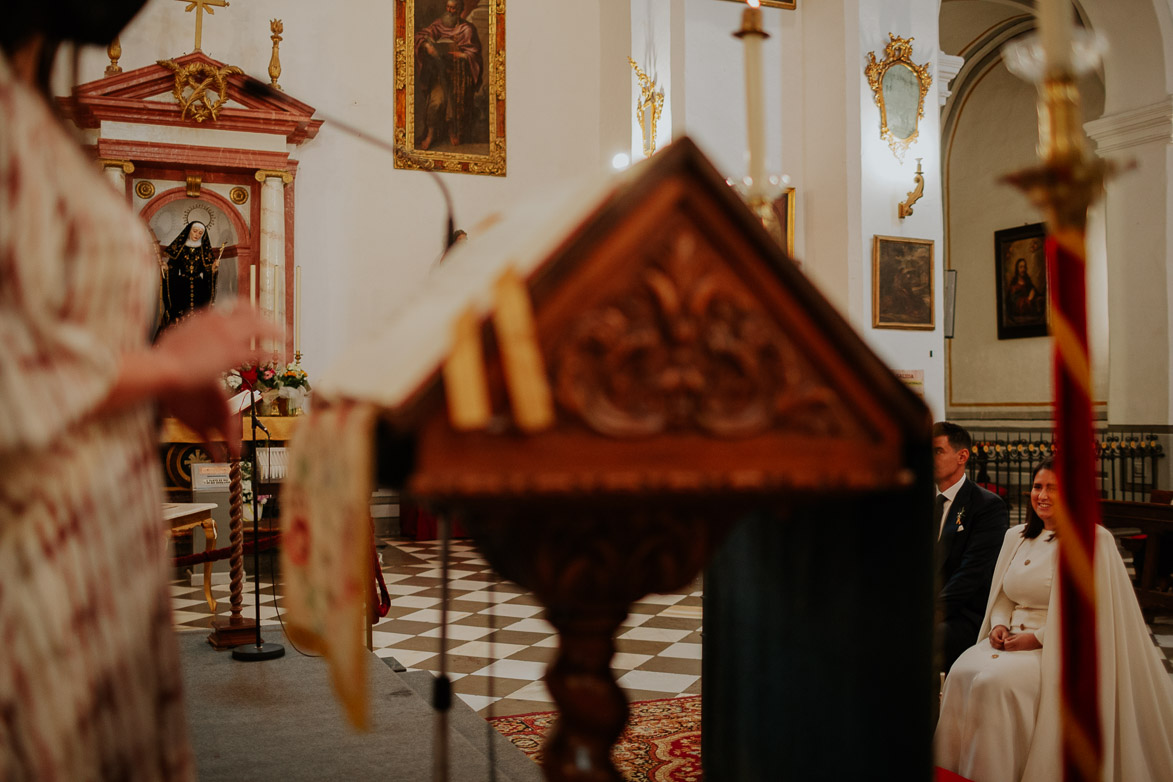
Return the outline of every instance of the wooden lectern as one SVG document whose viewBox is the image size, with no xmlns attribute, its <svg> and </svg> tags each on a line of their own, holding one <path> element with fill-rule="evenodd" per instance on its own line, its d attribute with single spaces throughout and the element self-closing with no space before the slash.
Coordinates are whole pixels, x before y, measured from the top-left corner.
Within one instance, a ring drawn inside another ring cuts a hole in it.
<svg viewBox="0 0 1173 782">
<path fill-rule="evenodd" d="M 380 477 L 463 522 L 488 561 L 504 576 L 535 592 L 560 635 L 560 650 L 545 679 L 562 715 L 544 750 L 544 771 L 550 780 L 619 780 L 608 755 L 627 718 L 627 703 L 610 670 L 614 634 L 634 601 L 648 593 L 676 590 L 694 579 L 739 520 L 752 515 L 753 533 L 775 536 L 802 548 L 764 547 L 779 559 L 747 563 L 756 572 L 780 571 L 788 591 L 773 612 L 748 612 L 744 626 L 728 627 L 726 605 L 705 632 L 717 631 L 722 671 L 704 680 L 705 726 L 737 758 L 705 771 L 711 779 L 781 778 L 791 760 L 772 745 L 748 746 L 728 730 L 740 720 L 773 719 L 788 708 L 785 689 L 772 713 L 738 714 L 736 709 L 761 707 L 753 690 L 764 680 L 804 674 L 825 702 L 796 701 L 814 712 L 789 715 L 784 724 L 806 725 L 812 753 L 837 745 L 844 754 L 874 752 L 875 768 L 903 768 L 902 778 L 928 777 L 930 764 L 932 572 L 930 418 L 924 405 L 886 369 L 790 261 L 692 143 L 685 138 L 624 175 L 566 200 L 551 197 L 529 233 L 506 221 L 461 247 L 381 336 L 326 373 L 327 394 L 370 400 L 381 406 Z M 517 401 L 484 288 L 510 266 L 524 279 L 532 304 L 539 366 L 549 389 L 553 415 L 546 426 L 518 426 Z M 441 368 L 452 350 L 446 333 L 434 347 L 419 330 L 431 322 L 444 329 L 470 307 L 476 319 L 492 415 L 481 429 L 454 429 Z M 903 638 L 829 636 L 833 650 L 805 641 L 793 647 L 820 659 L 749 660 L 763 669 L 748 671 L 728 638 L 796 637 L 826 626 L 839 610 L 859 625 L 853 632 L 898 622 Z M 398 385 L 355 391 L 352 378 L 373 354 L 397 368 Z M 758 607 L 754 584 L 717 574 L 728 600 Z M 876 670 L 874 646 L 901 643 L 900 666 Z M 860 678 L 839 666 L 865 670 L 882 699 L 838 686 Z M 747 776 L 736 770 L 742 755 L 770 760 L 768 776 Z M 752 539 L 724 557 L 735 571 L 739 556 L 755 554 Z M 882 565 L 852 570 L 869 557 L 882 558 Z M 814 513 L 830 497 L 832 511 Z"/>
</svg>

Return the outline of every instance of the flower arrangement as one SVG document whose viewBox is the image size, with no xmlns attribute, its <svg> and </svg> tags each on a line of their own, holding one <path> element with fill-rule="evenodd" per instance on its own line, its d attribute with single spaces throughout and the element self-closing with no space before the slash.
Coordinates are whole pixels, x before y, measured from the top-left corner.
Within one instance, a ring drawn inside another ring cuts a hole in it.
<svg viewBox="0 0 1173 782">
<path fill-rule="evenodd" d="M 277 364 L 270 362 L 256 365 L 246 365 L 225 374 L 222 380 L 230 393 L 236 393 L 243 389 L 253 389 L 261 392 L 262 398 L 258 409 L 261 415 L 277 415 L 279 403 L 287 409 L 289 414 L 298 414 L 306 405 L 306 399 L 311 389 L 307 374 L 299 364 L 291 363 L 282 368 Z"/>
<path fill-rule="evenodd" d="M 303 370 L 299 364 L 291 363 L 286 366 L 285 370 L 281 374 L 279 378 L 281 387 L 285 387 L 299 389 L 303 389 L 308 393 L 311 389 L 308 379 L 308 374 Z"/>
</svg>

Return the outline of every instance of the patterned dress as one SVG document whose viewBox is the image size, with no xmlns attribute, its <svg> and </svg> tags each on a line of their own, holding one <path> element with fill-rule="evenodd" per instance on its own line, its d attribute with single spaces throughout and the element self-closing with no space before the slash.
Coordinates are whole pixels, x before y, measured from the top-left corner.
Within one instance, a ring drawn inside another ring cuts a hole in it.
<svg viewBox="0 0 1173 782">
<path fill-rule="evenodd" d="M 146 229 L 59 125 L 40 97 L 20 83 L 0 55 L 0 781 L 190 780 L 192 765 L 181 696 L 176 645 L 171 625 L 153 409 L 145 404 L 99 418 L 92 413 L 112 389 L 120 354 L 145 347 L 156 293 L 157 268 Z"/>
</svg>

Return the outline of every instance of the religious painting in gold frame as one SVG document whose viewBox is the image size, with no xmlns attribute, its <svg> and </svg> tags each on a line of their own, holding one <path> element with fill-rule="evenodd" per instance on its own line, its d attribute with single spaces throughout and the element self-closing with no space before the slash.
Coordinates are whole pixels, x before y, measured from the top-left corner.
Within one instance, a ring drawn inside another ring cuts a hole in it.
<svg viewBox="0 0 1173 782">
<path fill-rule="evenodd" d="M 796 9 L 796 0 L 761 0 L 760 5 L 761 7 L 765 7 L 787 9 L 793 10 Z M 730 0 L 745 5 L 747 0 Z"/>
<path fill-rule="evenodd" d="M 395 0 L 395 138 L 402 151 L 396 155 L 396 168 L 417 169 L 500 176 L 506 175 L 505 70 L 505 0 Z"/>
<path fill-rule="evenodd" d="M 878 62 L 874 51 L 868 53 L 865 73 L 880 112 L 880 136 L 887 141 L 895 156 L 902 161 L 906 150 L 919 137 L 919 122 L 924 116 L 924 103 L 932 78 L 928 71 L 928 62 L 918 66 L 912 60 L 912 37 L 904 39 L 889 32 L 889 42 L 885 47 L 883 60 Z"/>
<path fill-rule="evenodd" d="M 873 328 L 931 330 L 935 327 L 933 286 L 934 254 L 934 242 L 930 240 L 876 235 L 873 242 L 872 295 Z"/>
</svg>

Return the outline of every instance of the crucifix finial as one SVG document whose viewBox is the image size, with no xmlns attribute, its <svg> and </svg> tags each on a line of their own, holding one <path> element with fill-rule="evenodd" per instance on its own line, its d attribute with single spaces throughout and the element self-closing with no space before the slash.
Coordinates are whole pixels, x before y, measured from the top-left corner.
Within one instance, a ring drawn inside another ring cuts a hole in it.
<svg viewBox="0 0 1173 782">
<path fill-rule="evenodd" d="M 201 47 L 202 39 L 202 15 L 205 10 L 209 14 L 214 15 L 214 7 L 229 7 L 229 0 L 176 0 L 179 2 L 184 2 L 188 3 L 185 12 L 190 12 L 195 11 L 196 23 L 194 49 L 202 51 Z"/>
</svg>

